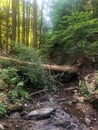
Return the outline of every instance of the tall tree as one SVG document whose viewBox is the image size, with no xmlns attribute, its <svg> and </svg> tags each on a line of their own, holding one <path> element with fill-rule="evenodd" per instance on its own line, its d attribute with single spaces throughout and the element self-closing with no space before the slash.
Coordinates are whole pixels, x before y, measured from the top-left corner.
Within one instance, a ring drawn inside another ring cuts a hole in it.
<svg viewBox="0 0 98 130">
<path fill-rule="evenodd" d="M 37 0 L 33 0 L 33 47 L 36 48 L 37 46 Z"/>
<path fill-rule="evenodd" d="M 41 12 L 40 25 L 40 36 L 39 43 L 40 41 L 39 46 L 41 46 L 42 42 L 42 38 L 43 26 L 43 12 L 44 4 L 43 0 L 42 1 L 41 8 Z"/>
<path fill-rule="evenodd" d="M 2 48 L 2 34 L 1 29 L 2 31 L 1 19 L 0 20 L 0 48 Z"/>
<path fill-rule="evenodd" d="M 16 1 L 18 2 L 17 7 L 18 5 L 18 42 L 20 42 L 20 0 Z"/>
<path fill-rule="evenodd" d="M 29 35 L 30 23 L 30 4 L 28 0 L 27 0 L 26 7 L 26 45 L 29 46 Z"/>
<path fill-rule="evenodd" d="M 22 12 L 23 10 L 22 15 L 22 43 L 26 44 L 25 43 L 25 35 L 26 37 L 25 33 L 25 29 L 26 31 L 25 26 L 25 2 L 26 1 L 22 0 L 23 7 Z"/>
<path fill-rule="evenodd" d="M 16 1 L 18 0 L 12 0 L 12 41 L 16 41 Z"/>
<path fill-rule="evenodd" d="M 8 52 L 8 44 L 9 32 L 9 9 L 10 5 L 9 7 L 10 3 L 10 0 L 7 0 L 6 7 L 6 52 Z"/>
</svg>

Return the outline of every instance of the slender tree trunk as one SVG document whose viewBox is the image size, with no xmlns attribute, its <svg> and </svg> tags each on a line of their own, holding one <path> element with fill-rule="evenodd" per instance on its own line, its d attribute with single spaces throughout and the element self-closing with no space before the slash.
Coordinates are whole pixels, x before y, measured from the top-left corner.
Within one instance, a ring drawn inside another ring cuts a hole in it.
<svg viewBox="0 0 98 130">
<path fill-rule="evenodd" d="M 37 46 L 37 0 L 33 0 L 33 47 L 36 48 Z"/>
<path fill-rule="evenodd" d="M 25 26 L 25 1 L 24 0 L 22 1 L 23 5 L 23 10 L 22 23 L 22 41 L 25 45 L 25 29 L 26 31 Z"/>
<path fill-rule="evenodd" d="M 39 41 L 40 39 L 39 43 L 40 41 L 39 46 L 40 48 L 42 44 L 42 37 L 43 25 L 43 8 L 44 8 L 43 4 L 43 0 L 42 1 L 41 9 L 41 13 L 40 26 L 40 38 Z"/>
<path fill-rule="evenodd" d="M 18 0 L 18 42 L 20 42 L 20 2 L 19 1 L 21 0 Z"/>
<path fill-rule="evenodd" d="M 16 41 L 16 0 L 12 0 L 12 41 Z"/>
<path fill-rule="evenodd" d="M 0 22 L 0 49 L 2 49 L 2 31 L 1 33 L 2 28 L 1 19 Z"/>
<path fill-rule="evenodd" d="M 29 14 L 29 1 L 27 1 L 26 14 L 26 45 L 29 46 L 29 19 L 30 21 Z"/>
<path fill-rule="evenodd" d="M 10 2 L 11 1 L 7 0 L 6 7 L 6 52 L 8 52 L 8 44 L 9 32 L 9 8 Z"/>
<path fill-rule="evenodd" d="M 29 40 L 30 30 L 30 11 L 31 13 L 30 8 L 30 4 L 29 6 L 28 15 L 28 46 L 31 46 L 29 44 L 30 44 Z"/>
</svg>

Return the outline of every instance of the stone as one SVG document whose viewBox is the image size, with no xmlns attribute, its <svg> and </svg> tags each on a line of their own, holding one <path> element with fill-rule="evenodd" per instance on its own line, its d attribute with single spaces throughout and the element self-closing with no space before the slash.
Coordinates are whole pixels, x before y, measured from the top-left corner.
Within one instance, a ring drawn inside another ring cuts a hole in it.
<svg viewBox="0 0 98 130">
<path fill-rule="evenodd" d="M 3 124 L 0 123 L 0 129 L 3 130 L 5 129 Z"/>
<path fill-rule="evenodd" d="M 50 117 L 50 116 L 55 110 L 55 108 L 49 107 L 44 107 L 46 108 L 37 109 L 33 111 L 32 111 L 25 116 L 24 115 L 24 119 L 38 120 L 42 120 Z"/>
<path fill-rule="evenodd" d="M 85 119 L 85 121 L 87 125 L 90 125 L 91 121 L 87 116 Z"/>
<path fill-rule="evenodd" d="M 55 115 L 52 119 L 52 121 L 55 126 L 59 126 L 60 128 L 60 126 L 64 128 L 65 127 L 69 125 L 70 123 L 70 119 L 71 119 L 69 114 L 60 109 L 57 109 L 55 113 Z"/>
<path fill-rule="evenodd" d="M 77 99 L 80 103 L 84 103 L 84 97 L 82 96 L 78 97 L 77 95 Z"/>
</svg>

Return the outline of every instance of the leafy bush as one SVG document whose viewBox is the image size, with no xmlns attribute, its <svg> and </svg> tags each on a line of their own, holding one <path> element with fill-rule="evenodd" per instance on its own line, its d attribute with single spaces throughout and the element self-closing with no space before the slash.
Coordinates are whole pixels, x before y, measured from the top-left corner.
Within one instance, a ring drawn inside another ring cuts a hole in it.
<svg viewBox="0 0 98 130">
<path fill-rule="evenodd" d="M 86 99 L 88 99 L 92 97 L 92 94 L 89 93 L 87 87 L 87 86 L 84 80 L 82 80 L 81 83 L 81 92 Z"/>
<path fill-rule="evenodd" d="M 2 70 L 0 77 L 9 85 L 12 86 L 17 86 L 20 82 L 21 80 L 18 74 L 17 75 L 17 70 L 18 69 L 9 67 L 7 68 Z"/>
<path fill-rule="evenodd" d="M 13 102 L 13 103 L 17 102 L 20 98 L 21 97 L 25 98 L 23 99 L 28 99 L 28 97 L 29 97 L 27 92 L 22 88 L 17 88 L 19 89 L 15 89 L 11 91 L 10 91 L 9 95 L 11 99 Z"/>
<path fill-rule="evenodd" d="M 42 64 L 40 58 L 37 54 L 34 49 L 30 49 L 27 47 L 23 45 L 19 45 L 15 44 L 15 47 L 14 45 L 12 53 L 14 57 L 21 60 L 25 61 L 29 62 L 28 61 L 32 63 L 32 65 L 26 64 L 28 65 L 17 65 L 17 69 L 19 70 L 18 73 L 20 77 L 24 83 L 25 86 L 29 85 L 29 87 L 31 83 L 32 89 L 43 89 L 47 87 L 48 89 L 48 87 L 52 87 L 54 85 L 54 81 L 52 76 L 48 76 L 50 75 L 46 72 L 48 71 L 45 71 L 41 64 Z"/>
<path fill-rule="evenodd" d="M 13 63 L 9 61 L 3 60 L 0 59 L 0 64 L 2 68 L 5 68 L 11 66 L 9 67 L 13 66 Z"/>
<path fill-rule="evenodd" d="M 80 56 L 82 56 L 86 54 L 95 53 L 97 52 L 98 44 L 98 18 L 93 18 L 91 13 L 85 12 L 77 12 L 77 13 L 73 15 L 69 15 L 63 14 L 63 16 L 60 16 L 59 19 L 56 19 L 54 25 L 53 30 L 50 36 L 47 44 L 45 46 L 44 44 L 43 52 L 45 56 L 45 51 L 50 56 L 50 60 L 52 58 L 57 59 L 58 64 L 59 63 L 63 63 L 67 61 L 67 59 L 63 58 L 68 56 L 68 59 L 74 56 L 74 58 Z M 64 7 L 63 11 L 65 9 Z"/>
<path fill-rule="evenodd" d="M 21 60 L 26 61 L 37 63 L 40 61 L 38 55 L 37 54 L 33 48 L 30 48 L 24 45 L 25 44 L 20 44 L 16 43 L 13 45 L 11 52 L 11 56 L 12 55 L 16 58 Z"/>
</svg>

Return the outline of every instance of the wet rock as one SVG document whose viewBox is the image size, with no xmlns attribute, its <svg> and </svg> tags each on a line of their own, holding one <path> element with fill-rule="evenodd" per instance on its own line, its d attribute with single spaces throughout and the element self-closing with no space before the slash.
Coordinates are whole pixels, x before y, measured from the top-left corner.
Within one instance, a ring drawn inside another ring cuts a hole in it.
<svg viewBox="0 0 98 130">
<path fill-rule="evenodd" d="M 55 115 L 52 120 L 52 122 L 55 124 L 53 125 L 65 127 L 70 124 L 70 119 L 71 119 L 69 114 L 59 109 L 57 109 L 55 113 Z"/>
<path fill-rule="evenodd" d="M 55 110 L 55 108 L 49 107 L 45 108 L 47 107 L 39 109 L 29 112 L 31 113 L 28 113 L 28 115 L 24 116 L 24 119 L 39 120 L 42 120 L 50 117 L 50 116 Z"/>
</svg>

